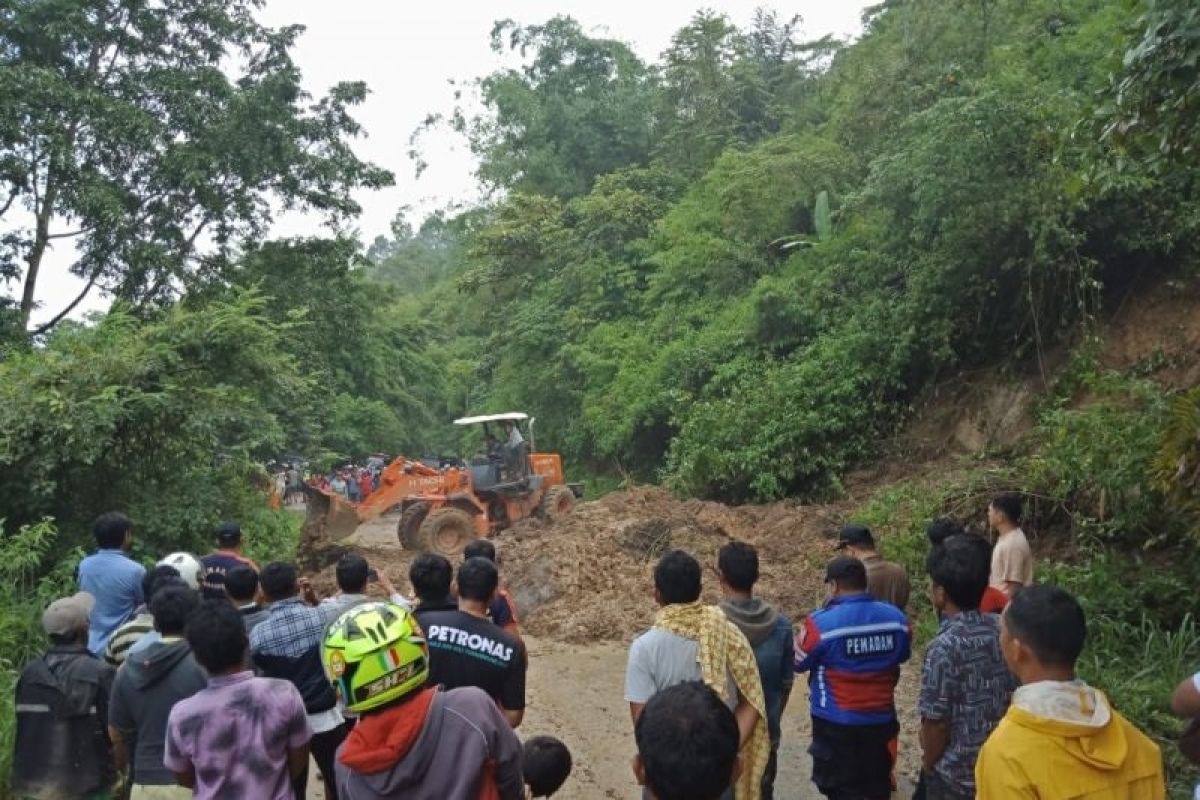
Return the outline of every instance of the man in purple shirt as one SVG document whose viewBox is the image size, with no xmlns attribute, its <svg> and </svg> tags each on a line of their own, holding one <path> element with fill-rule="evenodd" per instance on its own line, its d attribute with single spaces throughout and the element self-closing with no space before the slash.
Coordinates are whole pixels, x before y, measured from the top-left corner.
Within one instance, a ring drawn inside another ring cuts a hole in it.
<svg viewBox="0 0 1200 800">
<path fill-rule="evenodd" d="M 205 601 L 187 623 L 186 638 L 197 661 L 206 669 L 210 677 L 207 688 L 176 704 L 170 711 L 163 764 L 175 774 L 179 785 L 193 789 L 196 800 L 234 797 L 267 800 L 293 800 L 294 788 L 306 773 L 311 736 L 301 695 L 289 681 L 255 677 L 245 664 L 248 638 L 240 614 L 226 601 Z"/>
</svg>

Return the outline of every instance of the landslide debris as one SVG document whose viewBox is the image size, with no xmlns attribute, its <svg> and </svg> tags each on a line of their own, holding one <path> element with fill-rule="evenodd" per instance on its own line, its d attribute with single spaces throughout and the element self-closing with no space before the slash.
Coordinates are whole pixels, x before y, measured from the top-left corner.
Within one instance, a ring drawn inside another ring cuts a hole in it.
<svg viewBox="0 0 1200 800">
<path fill-rule="evenodd" d="M 671 549 L 684 549 L 696 556 L 704 568 L 704 598 L 711 603 L 718 599 L 715 565 L 718 548 L 734 538 L 750 542 L 759 549 L 762 573 L 758 593 L 795 619 L 820 603 L 824 594 L 821 571 L 831 556 L 832 539 L 841 521 L 841 506 L 806 507 L 784 502 L 766 505 L 732 507 L 709 501 L 679 500 L 659 488 L 638 488 L 610 494 L 596 501 L 580 503 L 570 516 L 553 524 L 529 519 L 500 534 L 496 540 L 501 554 L 503 579 L 518 604 L 524 630 L 538 637 L 573 642 L 630 639 L 651 625 L 654 612 L 652 567 L 661 554 Z"/>
</svg>

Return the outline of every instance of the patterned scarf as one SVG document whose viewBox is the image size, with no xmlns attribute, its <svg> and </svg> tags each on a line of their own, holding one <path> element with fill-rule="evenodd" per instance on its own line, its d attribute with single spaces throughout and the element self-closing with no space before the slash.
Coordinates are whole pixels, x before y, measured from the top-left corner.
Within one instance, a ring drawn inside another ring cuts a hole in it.
<svg viewBox="0 0 1200 800">
<path fill-rule="evenodd" d="M 726 691 L 726 674 L 731 675 L 740 693 L 760 715 L 742 752 L 743 771 L 735 787 L 735 800 L 760 800 L 761 782 L 770 754 L 770 742 L 766 723 L 765 702 L 756 660 L 749 643 L 741 632 L 718 607 L 695 603 L 673 604 L 662 607 L 656 615 L 654 627 L 698 642 L 697 659 L 704 682 L 721 696 Z"/>
</svg>

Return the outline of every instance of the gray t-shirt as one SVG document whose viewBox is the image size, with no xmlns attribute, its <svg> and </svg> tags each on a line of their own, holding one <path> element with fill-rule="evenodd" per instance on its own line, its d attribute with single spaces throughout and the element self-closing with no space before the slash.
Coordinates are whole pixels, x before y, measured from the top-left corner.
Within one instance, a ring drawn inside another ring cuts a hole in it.
<svg viewBox="0 0 1200 800">
<path fill-rule="evenodd" d="M 625 698 L 628 702 L 644 704 L 658 691 L 683 682 L 702 680 L 702 674 L 698 662 L 698 642 L 658 628 L 652 628 L 632 642 L 627 665 L 625 688 Z M 726 675 L 725 701 L 732 708 L 737 704 L 736 686 L 731 675 Z"/>
<path fill-rule="evenodd" d="M 697 659 L 698 642 L 658 628 L 652 628 L 632 642 L 628 658 L 625 685 L 625 699 L 629 702 L 644 704 L 658 691 L 683 682 L 701 680 L 702 676 Z"/>
</svg>

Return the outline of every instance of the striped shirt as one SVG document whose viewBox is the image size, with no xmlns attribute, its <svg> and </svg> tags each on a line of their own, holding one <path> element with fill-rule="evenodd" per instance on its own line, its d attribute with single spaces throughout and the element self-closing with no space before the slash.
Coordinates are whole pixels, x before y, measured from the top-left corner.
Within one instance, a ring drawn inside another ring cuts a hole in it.
<svg viewBox="0 0 1200 800">
<path fill-rule="evenodd" d="M 125 661 L 130 653 L 132 647 L 144 636 L 154 630 L 153 616 L 144 606 L 139 609 L 136 617 L 117 628 L 107 643 L 103 656 L 106 663 L 119 668 Z"/>
</svg>

